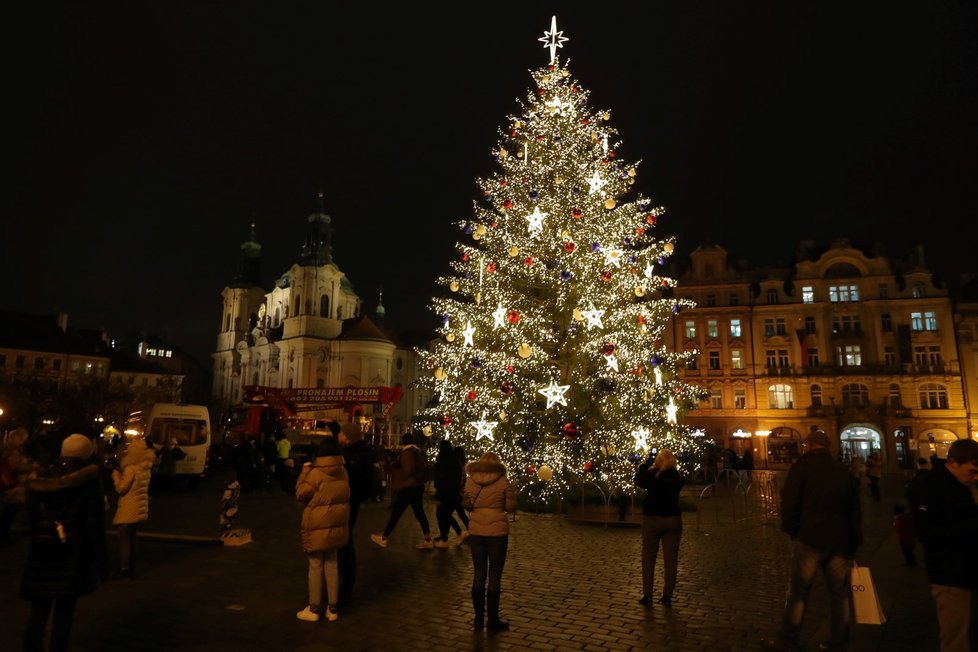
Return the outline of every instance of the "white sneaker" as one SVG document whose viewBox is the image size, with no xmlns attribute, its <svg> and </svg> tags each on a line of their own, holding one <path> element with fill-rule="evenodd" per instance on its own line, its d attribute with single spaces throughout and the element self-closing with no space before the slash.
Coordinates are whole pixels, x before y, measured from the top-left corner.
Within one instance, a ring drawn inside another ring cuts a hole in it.
<svg viewBox="0 0 978 652">
<path fill-rule="evenodd" d="M 434 547 L 440 549 L 446 549 L 449 547 L 448 542 L 440 539 L 439 539 L 434 542 Z"/>
<path fill-rule="evenodd" d="M 306 621 L 314 622 L 320 620 L 320 615 L 307 606 L 301 611 L 297 612 L 296 617 L 301 620 Z"/>
<path fill-rule="evenodd" d="M 416 548 L 421 549 L 431 549 L 435 547 L 433 541 L 429 539 L 425 539 L 427 540 L 423 540 L 416 545 Z"/>
<path fill-rule="evenodd" d="M 456 537 L 457 545 L 461 545 L 467 542 L 469 538 L 469 531 L 463 531 Z"/>
<path fill-rule="evenodd" d="M 325 613 L 325 616 L 328 621 L 334 621 L 338 620 L 338 614 L 335 607 L 331 607 L 327 606 Z"/>
<path fill-rule="evenodd" d="M 388 545 L 388 540 L 379 534 L 371 534 L 370 537 L 371 541 L 382 548 L 386 548 Z"/>
</svg>

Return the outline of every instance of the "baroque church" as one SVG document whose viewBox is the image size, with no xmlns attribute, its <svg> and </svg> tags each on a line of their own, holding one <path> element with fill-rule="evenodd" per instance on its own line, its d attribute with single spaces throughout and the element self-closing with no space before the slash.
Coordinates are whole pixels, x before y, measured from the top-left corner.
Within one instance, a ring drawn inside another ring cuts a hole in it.
<svg viewBox="0 0 978 652">
<path fill-rule="evenodd" d="M 397 337 L 384 328 L 384 310 L 380 296 L 373 320 L 362 312 L 363 304 L 351 282 L 333 260 L 331 218 L 323 209 L 323 194 L 319 193 L 319 209 L 307 217 L 305 238 L 296 261 L 268 290 L 261 282 L 261 246 L 256 239 L 254 223 L 248 240 L 241 245 L 237 274 L 222 293 L 223 305 L 220 329 L 213 358 L 213 396 L 225 414 L 243 401 L 244 387 L 254 385 L 277 388 L 313 388 L 317 389 L 385 387 L 400 388 L 405 394 L 388 412 L 381 403 L 362 405 L 364 425 L 374 432 L 394 435 L 409 430 L 414 407 L 423 399 L 409 389 L 416 375 L 416 356 L 412 347 L 398 344 Z M 341 407 L 316 413 L 316 419 L 334 418 L 342 422 L 350 418 Z"/>
</svg>

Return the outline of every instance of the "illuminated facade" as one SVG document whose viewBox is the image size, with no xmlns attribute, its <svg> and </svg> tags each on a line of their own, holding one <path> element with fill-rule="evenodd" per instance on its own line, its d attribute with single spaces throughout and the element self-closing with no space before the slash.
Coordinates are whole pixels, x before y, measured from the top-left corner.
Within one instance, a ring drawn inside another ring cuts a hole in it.
<svg viewBox="0 0 978 652">
<path fill-rule="evenodd" d="M 834 450 L 846 460 L 880 451 L 885 469 L 913 468 L 916 457 L 944 456 L 951 441 L 972 436 L 962 368 L 974 377 L 978 370 L 978 337 L 967 341 L 967 363 L 961 364 L 956 340 L 955 316 L 948 290 L 927 270 L 919 248 L 907 262 L 867 254 L 840 240 L 824 251 L 815 252 L 811 244 L 803 244 L 794 266 L 776 269 L 745 268 L 731 264 L 726 251 L 717 246 L 697 248 L 690 256 L 691 267 L 678 277 L 677 297 L 692 299 L 697 307 L 673 316 L 671 344 L 680 350 L 699 351 L 694 363 L 679 372 L 685 379 L 707 389 L 708 398 L 686 416 L 685 422 L 739 454 L 751 447 L 756 468 L 785 468 L 804 451 L 802 443 L 809 430 L 822 429 L 835 441 Z M 978 303 L 967 319 L 958 318 L 958 331 L 978 334 Z"/>
</svg>

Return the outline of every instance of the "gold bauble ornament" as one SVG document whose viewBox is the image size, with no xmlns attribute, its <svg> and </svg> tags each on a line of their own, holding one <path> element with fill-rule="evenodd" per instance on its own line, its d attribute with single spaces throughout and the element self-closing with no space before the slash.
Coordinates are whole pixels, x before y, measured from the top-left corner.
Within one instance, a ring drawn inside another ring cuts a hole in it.
<svg viewBox="0 0 978 652">
<path fill-rule="evenodd" d="M 563 181 L 562 177 L 558 177 L 555 177 L 554 182 L 555 185 L 561 185 Z"/>
<path fill-rule="evenodd" d="M 663 245 L 663 249 L 666 253 L 670 254 L 673 253 L 674 249 L 674 244 L 671 242 L 667 242 Z"/>
<path fill-rule="evenodd" d="M 616 205 L 616 201 L 612 198 L 607 198 L 604 203 L 604 207 L 609 210 L 614 209 Z"/>
<path fill-rule="evenodd" d="M 629 184 L 627 185 L 632 185 L 635 183 L 635 179 L 633 178 L 629 178 L 627 182 Z"/>
<path fill-rule="evenodd" d="M 445 336 L 445 340 L 450 343 L 454 341 L 455 341 L 456 337 L 454 333 L 447 333 Z"/>
<path fill-rule="evenodd" d="M 584 317 L 582 311 L 578 308 L 574 308 L 573 313 L 573 319 L 576 321 L 583 321 Z"/>
<path fill-rule="evenodd" d="M 569 72 L 569 71 L 565 69 L 561 71 L 562 78 L 563 77 L 568 77 L 570 73 Z"/>
<path fill-rule="evenodd" d="M 477 232 L 473 232 L 472 235 L 473 240 L 475 240 L 477 241 L 481 239 L 482 235 Z"/>
<path fill-rule="evenodd" d="M 520 252 L 519 248 L 515 246 L 511 246 L 508 251 L 508 253 L 510 257 L 514 257 L 518 256 Z"/>
<path fill-rule="evenodd" d="M 636 286 L 634 289 L 634 293 L 636 297 L 641 297 L 645 295 L 646 291 L 645 287 L 640 286 Z"/>
<path fill-rule="evenodd" d="M 543 465 L 538 468 L 537 474 L 540 479 L 545 482 L 549 482 L 553 477 L 553 469 L 548 465 Z"/>
<path fill-rule="evenodd" d="M 475 232 L 479 234 L 480 236 L 485 234 L 487 231 L 487 229 L 485 225 L 480 224 L 476 227 Z"/>
<path fill-rule="evenodd" d="M 452 281 L 449 286 L 449 287 L 452 292 L 456 292 L 458 291 L 460 287 L 458 282 L 456 281 Z"/>
<path fill-rule="evenodd" d="M 532 349 L 530 345 L 524 342 L 519 347 L 517 352 L 519 357 L 523 359 L 529 358 L 532 354 Z"/>
<path fill-rule="evenodd" d="M 607 111 L 603 113 L 601 117 L 604 121 L 610 120 L 610 112 L 607 112 Z"/>
<path fill-rule="evenodd" d="M 500 158 L 504 158 L 508 156 L 508 152 L 505 148 L 500 148 L 499 150 L 499 154 Z"/>
<path fill-rule="evenodd" d="M 434 371 L 434 375 L 435 379 L 440 381 L 445 379 L 446 374 L 443 368 L 439 367 Z"/>
<path fill-rule="evenodd" d="M 629 168 L 628 171 L 628 176 L 634 178 L 636 175 L 636 170 L 633 168 Z"/>
</svg>

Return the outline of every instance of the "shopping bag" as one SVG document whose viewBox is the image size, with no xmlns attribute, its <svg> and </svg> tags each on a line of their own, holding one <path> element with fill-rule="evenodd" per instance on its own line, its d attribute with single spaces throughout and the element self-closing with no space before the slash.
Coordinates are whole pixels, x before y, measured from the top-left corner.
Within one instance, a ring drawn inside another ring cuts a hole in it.
<svg viewBox="0 0 978 652">
<path fill-rule="evenodd" d="M 881 607 L 869 567 L 854 565 L 852 569 L 851 580 L 852 599 L 856 624 L 868 624 L 881 625 L 886 622 L 885 615 Z"/>
</svg>

